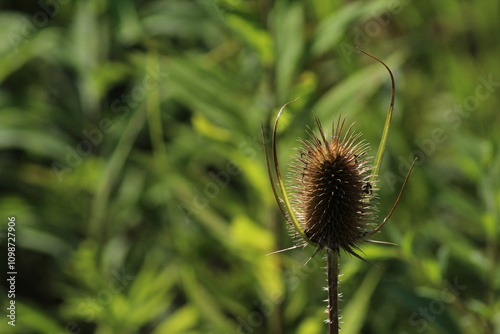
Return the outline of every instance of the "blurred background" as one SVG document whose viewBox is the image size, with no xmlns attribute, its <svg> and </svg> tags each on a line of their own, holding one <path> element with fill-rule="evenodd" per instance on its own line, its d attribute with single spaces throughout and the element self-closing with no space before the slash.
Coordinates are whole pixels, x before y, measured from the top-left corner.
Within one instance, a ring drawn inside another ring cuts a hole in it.
<svg viewBox="0 0 500 334">
<path fill-rule="evenodd" d="M 285 112 L 278 134 L 279 156 L 284 174 L 309 126 L 314 129 L 314 114 L 327 126 L 342 114 L 371 146 L 374 156 L 380 139 L 390 97 L 390 77 L 382 65 L 353 49 L 356 45 L 384 60 L 394 73 L 397 85 L 396 107 L 379 181 L 379 222 L 390 211 L 413 157 L 420 157 L 397 211 L 376 239 L 399 244 L 395 246 L 365 244 L 362 255 L 378 267 L 341 253 L 342 333 L 500 333 L 499 207 L 500 203 L 500 69 L 500 2 L 487 0 L 423 2 L 404 0 L 378 1 L 159 0 L 85 1 L 50 0 L 23 2 L 4 0 L 0 5 L 0 193 L 2 269 L 1 280 L 2 333 L 229 333 L 326 333 L 324 253 L 305 263 L 315 250 L 309 247 L 269 256 L 265 254 L 294 245 L 274 199 L 266 171 L 261 124 L 268 126 L 281 105 L 300 96 Z M 7 223 L 10 216 L 16 217 L 16 327 L 7 324 Z"/>
</svg>

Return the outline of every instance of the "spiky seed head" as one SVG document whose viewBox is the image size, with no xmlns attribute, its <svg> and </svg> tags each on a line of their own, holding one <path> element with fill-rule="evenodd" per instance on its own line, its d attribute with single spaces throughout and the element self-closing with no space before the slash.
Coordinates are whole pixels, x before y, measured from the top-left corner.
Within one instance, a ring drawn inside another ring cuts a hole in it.
<svg viewBox="0 0 500 334">
<path fill-rule="evenodd" d="M 305 235 L 320 248 L 326 248 L 337 252 L 341 249 L 358 256 L 353 252 L 366 234 L 367 226 L 372 219 L 374 208 L 372 201 L 373 193 L 373 185 L 368 182 L 371 170 L 366 154 L 369 146 L 359 139 L 361 134 L 352 134 L 351 127 L 342 135 L 342 129 L 345 121 L 338 120 L 337 126 L 333 125 L 331 138 L 327 139 L 319 121 L 316 120 L 320 136 L 312 134 L 310 140 L 302 141 L 303 145 L 295 162 L 292 166 L 293 198 L 297 209 L 296 213 Z"/>
</svg>

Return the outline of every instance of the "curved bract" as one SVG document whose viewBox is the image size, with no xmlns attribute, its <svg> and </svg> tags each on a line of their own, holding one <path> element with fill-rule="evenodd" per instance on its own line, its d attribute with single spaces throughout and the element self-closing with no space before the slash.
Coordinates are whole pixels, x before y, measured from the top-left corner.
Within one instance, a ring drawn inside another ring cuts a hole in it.
<svg viewBox="0 0 500 334">
<path fill-rule="evenodd" d="M 386 68 L 390 75 L 391 79 L 391 97 L 388 111 L 385 122 L 384 127 L 374 163 L 374 168 L 373 166 L 371 181 L 374 182 L 378 175 L 382 161 L 383 156 L 385 149 L 389 130 L 393 112 L 394 108 L 395 92 L 395 81 L 392 72 L 386 64 L 378 58 L 370 54 L 359 48 L 356 48 L 360 51 L 372 58 L 376 60 L 380 63 Z"/>
<path fill-rule="evenodd" d="M 279 167 L 279 162 L 277 157 L 276 140 L 276 135 L 278 123 L 282 113 L 289 104 L 294 102 L 299 98 L 297 98 L 282 106 L 277 115 L 273 126 L 271 146 L 272 152 L 272 157 L 270 157 L 266 145 L 264 145 L 266 158 L 266 162 L 269 176 L 275 198 L 281 211 L 287 220 L 306 243 L 312 243 L 303 231 L 291 205 L 289 198 L 286 191 Z"/>
</svg>

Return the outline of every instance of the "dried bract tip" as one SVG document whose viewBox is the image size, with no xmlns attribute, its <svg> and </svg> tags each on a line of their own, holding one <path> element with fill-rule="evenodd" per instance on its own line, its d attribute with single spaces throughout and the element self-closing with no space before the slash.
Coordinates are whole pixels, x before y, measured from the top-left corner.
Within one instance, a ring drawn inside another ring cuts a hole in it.
<svg viewBox="0 0 500 334">
<path fill-rule="evenodd" d="M 333 127 L 331 138 L 327 138 L 319 120 L 315 120 L 321 136 L 311 135 L 311 140 L 303 141 L 304 146 L 293 166 L 293 178 L 294 190 L 292 198 L 296 205 L 296 211 L 297 217 L 306 236 L 321 249 L 326 248 L 336 252 L 342 249 L 357 256 L 354 251 L 366 235 L 368 222 L 372 219 L 374 208 L 371 200 L 373 196 L 373 185 L 368 181 L 371 176 L 371 168 L 366 158 L 368 147 L 364 142 L 359 140 L 361 134 L 353 134 L 350 127 L 342 134 L 343 126 L 345 121 L 340 121 Z"/>
</svg>

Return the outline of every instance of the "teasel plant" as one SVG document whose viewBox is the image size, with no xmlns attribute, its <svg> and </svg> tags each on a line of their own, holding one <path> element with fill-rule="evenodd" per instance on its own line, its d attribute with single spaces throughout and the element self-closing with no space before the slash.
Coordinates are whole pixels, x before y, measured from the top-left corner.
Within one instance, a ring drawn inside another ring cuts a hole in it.
<svg viewBox="0 0 500 334">
<path fill-rule="evenodd" d="M 339 333 L 338 283 L 340 251 L 342 250 L 366 262 L 370 263 L 357 253 L 364 242 L 394 244 L 370 239 L 388 222 L 397 207 L 407 183 L 415 162 L 411 165 L 400 191 L 390 211 L 379 225 L 374 224 L 376 207 L 377 180 L 386 144 L 394 108 L 395 90 L 395 80 L 390 68 L 378 58 L 358 48 L 362 52 L 382 64 L 387 70 L 391 79 L 391 99 L 381 138 L 374 162 L 368 156 L 369 145 L 361 139 L 361 133 L 355 133 L 352 124 L 346 128 L 346 120 L 339 117 L 337 123 L 333 122 L 331 135 L 327 136 L 318 118 L 314 118 L 319 134 L 315 134 L 309 129 L 310 139 L 301 141 L 302 147 L 291 166 L 291 192 L 287 192 L 280 170 L 278 159 L 276 134 L 280 118 L 286 107 L 297 99 L 283 105 L 277 114 L 272 131 L 270 149 L 264 144 L 268 172 L 274 195 L 280 209 L 287 221 L 297 243 L 295 246 L 271 253 L 272 254 L 310 245 L 317 248 L 311 258 L 321 251 L 326 249 L 328 305 L 327 309 L 329 334 Z"/>
</svg>

